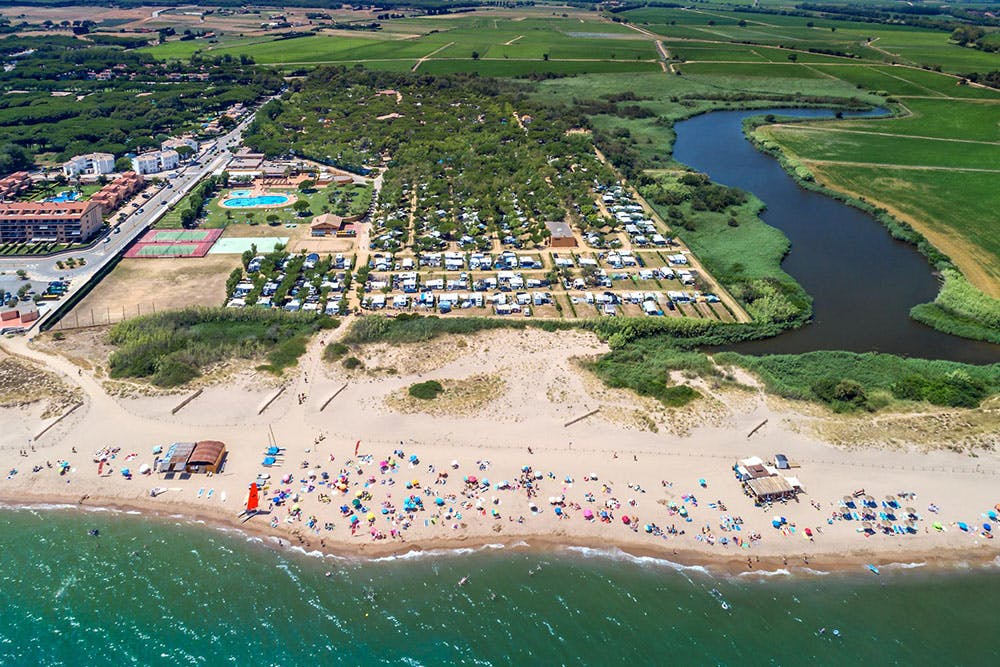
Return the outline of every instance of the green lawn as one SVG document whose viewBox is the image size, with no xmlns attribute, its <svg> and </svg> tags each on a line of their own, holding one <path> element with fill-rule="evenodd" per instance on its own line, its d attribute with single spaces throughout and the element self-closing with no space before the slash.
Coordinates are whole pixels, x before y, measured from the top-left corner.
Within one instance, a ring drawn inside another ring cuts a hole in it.
<svg viewBox="0 0 1000 667">
<path fill-rule="evenodd" d="M 718 280 L 737 297 L 745 291 L 742 286 L 763 279 L 775 281 L 805 315 L 810 311 L 809 299 L 802 287 L 789 275 L 783 271 L 780 265 L 789 248 L 789 241 L 783 232 L 764 223 L 757 215 L 765 207 L 760 200 L 751 196 L 746 203 L 723 212 L 695 211 L 687 201 L 673 208 L 682 214 L 684 222 L 670 217 L 671 206 L 658 204 L 655 198 L 655 190 L 661 183 L 668 188 L 676 188 L 676 175 L 669 173 L 656 173 L 654 177 L 657 183 L 652 186 L 642 187 L 642 192 L 653 207 L 672 227 L 672 231 L 684 241 Z M 732 218 L 738 223 L 735 227 L 729 223 Z"/>
</svg>

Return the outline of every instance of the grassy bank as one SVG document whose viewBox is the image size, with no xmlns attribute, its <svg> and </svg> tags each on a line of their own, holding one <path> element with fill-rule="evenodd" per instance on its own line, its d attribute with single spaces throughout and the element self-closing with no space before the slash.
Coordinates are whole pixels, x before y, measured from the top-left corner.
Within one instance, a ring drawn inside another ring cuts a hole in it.
<svg viewBox="0 0 1000 667">
<path fill-rule="evenodd" d="M 909 313 L 916 320 L 950 334 L 972 339 L 981 340 L 1000 344 L 1000 299 L 991 298 L 971 285 L 958 271 L 949 269 L 943 272 L 944 280 L 941 290 L 934 302 L 915 306 Z"/>
<path fill-rule="evenodd" d="M 927 402 L 938 406 L 977 407 L 984 398 L 1000 392 L 1000 364 L 980 366 L 937 360 L 914 359 L 876 353 L 854 353 L 839 351 L 821 351 L 794 355 L 750 356 L 732 352 L 714 354 L 714 360 L 721 365 L 733 365 L 747 369 L 758 377 L 769 392 L 793 399 L 823 403 L 835 411 L 874 410 L 903 401 Z"/>
<path fill-rule="evenodd" d="M 109 333 L 109 341 L 118 348 L 109 359 L 111 378 L 146 378 L 156 386 L 169 387 L 181 385 L 199 376 L 208 365 L 235 358 L 251 359 L 264 358 L 267 362 L 258 368 L 277 374 L 295 364 L 305 350 L 308 337 L 313 333 L 328 326 L 328 318 L 266 310 L 240 310 L 217 308 L 191 308 L 135 318 L 115 325 Z"/>
</svg>

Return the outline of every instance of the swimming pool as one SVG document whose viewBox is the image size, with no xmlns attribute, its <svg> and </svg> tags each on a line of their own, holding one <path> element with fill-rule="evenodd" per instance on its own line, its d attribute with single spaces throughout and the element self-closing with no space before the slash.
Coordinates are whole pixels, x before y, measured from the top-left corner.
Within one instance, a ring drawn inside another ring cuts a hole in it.
<svg viewBox="0 0 1000 667">
<path fill-rule="evenodd" d="M 273 206 L 283 206 L 289 203 L 292 199 L 289 195 L 273 194 L 251 196 L 251 191 L 231 191 L 231 197 L 223 201 L 221 205 L 227 208 L 249 208 Z"/>
<path fill-rule="evenodd" d="M 80 197 L 80 193 L 77 191 L 62 191 L 55 196 L 47 198 L 45 202 L 55 203 L 76 202 Z"/>
</svg>

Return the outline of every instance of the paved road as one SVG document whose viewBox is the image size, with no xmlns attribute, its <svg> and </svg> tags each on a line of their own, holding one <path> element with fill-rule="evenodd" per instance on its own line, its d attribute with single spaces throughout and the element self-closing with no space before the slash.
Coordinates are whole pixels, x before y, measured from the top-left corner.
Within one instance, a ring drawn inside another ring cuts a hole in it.
<svg viewBox="0 0 1000 667">
<path fill-rule="evenodd" d="M 183 197 L 201 180 L 208 175 L 223 168 L 231 158 L 229 147 L 238 145 L 242 138 L 242 133 L 252 116 L 229 133 L 204 145 L 196 161 L 177 171 L 175 178 L 169 179 L 160 187 L 151 186 L 142 194 L 149 195 L 149 199 L 137 198 L 141 203 L 139 209 L 130 214 L 109 233 L 106 241 L 99 241 L 92 249 L 76 250 L 45 258 L 27 257 L 0 257 L 0 270 L 11 272 L 24 268 L 31 278 L 38 280 L 53 280 L 62 277 L 72 278 L 75 286 L 83 283 L 106 263 L 121 253 L 129 243 L 155 222 L 174 204 Z M 85 268 L 69 271 L 57 268 L 56 263 L 70 256 L 87 260 Z"/>
<path fill-rule="evenodd" d="M 230 149 L 241 144 L 243 132 L 253 119 L 255 112 L 250 114 L 229 133 L 203 145 L 195 160 L 174 172 L 175 176 L 159 187 L 151 186 L 142 194 L 149 195 L 149 199 L 137 198 L 142 202 L 137 210 L 129 214 L 103 239 L 90 249 L 78 250 L 43 258 L 27 257 L 0 257 L 0 271 L 13 274 L 17 269 L 25 269 L 32 280 L 47 281 L 68 277 L 72 282 L 71 289 L 60 302 L 50 302 L 51 310 L 43 314 L 38 323 L 44 322 L 66 299 L 85 286 L 101 268 L 121 254 L 130 243 L 158 220 L 202 179 L 213 173 L 221 173 L 232 158 Z M 57 262 L 70 256 L 87 259 L 84 268 L 71 270 L 58 269 Z"/>
</svg>

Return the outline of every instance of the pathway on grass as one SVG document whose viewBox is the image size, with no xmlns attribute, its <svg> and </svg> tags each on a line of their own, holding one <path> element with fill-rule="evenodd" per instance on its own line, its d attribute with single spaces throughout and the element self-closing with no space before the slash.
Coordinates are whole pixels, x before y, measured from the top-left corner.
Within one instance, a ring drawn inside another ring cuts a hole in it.
<svg viewBox="0 0 1000 667">
<path fill-rule="evenodd" d="M 975 140 L 952 138 L 933 137 L 920 135 L 899 134 L 887 132 L 881 132 L 847 129 L 843 128 L 823 127 L 802 126 L 796 124 L 778 123 L 771 126 L 795 131 L 806 132 L 831 132 L 882 136 L 907 139 L 917 139 L 933 141 L 964 143 L 988 145 L 1000 145 L 1000 142 L 994 141 Z"/>
<path fill-rule="evenodd" d="M 876 70 L 871 67 L 865 68 L 873 72 L 879 73 L 907 84 L 913 85 L 939 97 L 945 97 L 945 94 L 927 87 L 914 81 L 909 80 L 881 70 Z"/>
<path fill-rule="evenodd" d="M 891 169 L 926 171 L 950 171 L 967 172 L 990 173 L 1000 173 L 1000 169 L 947 166 L 919 165 L 908 165 L 885 163 L 848 161 L 813 159 L 799 158 L 805 163 L 810 164 L 836 166 L 875 167 Z"/>
<path fill-rule="evenodd" d="M 661 59 L 660 64 L 664 72 L 668 71 L 668 63 L 670 59 L 669 53 L 664 46 L 662 40 L 655 40 L 655 45 Z M 669 68 L 672 73 L 674 71 L 672 64 L 670 64 Z"/>
<path fill-rule="evenodd" d="M 504 43 L 505 46 L 509 46 L 512 45 L 524 37 L 523 35 L 520 35 Z"/>
<path fill-rule="evenodd" d="M 417 60 L 411 69 L 415 73 L 422 63 L 431 57 L 455 44 L 455 41 L 449 43 L 438 48 L 422 57 Z"/>
</svg>

